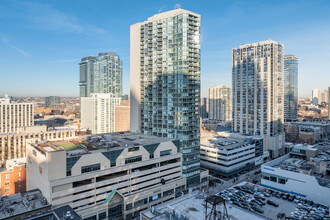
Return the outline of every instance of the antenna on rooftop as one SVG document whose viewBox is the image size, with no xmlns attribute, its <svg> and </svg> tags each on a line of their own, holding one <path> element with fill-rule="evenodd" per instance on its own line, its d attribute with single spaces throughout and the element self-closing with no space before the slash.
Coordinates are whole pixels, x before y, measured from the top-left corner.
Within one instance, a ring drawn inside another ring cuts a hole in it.
<svg viewBox="0 0 330 220">
<path fill-rule="evenodd" d="M 181 5 L 178 3 L 176 4 L 175 5 L 175 9 L 181 9 Z"/>
</svg>

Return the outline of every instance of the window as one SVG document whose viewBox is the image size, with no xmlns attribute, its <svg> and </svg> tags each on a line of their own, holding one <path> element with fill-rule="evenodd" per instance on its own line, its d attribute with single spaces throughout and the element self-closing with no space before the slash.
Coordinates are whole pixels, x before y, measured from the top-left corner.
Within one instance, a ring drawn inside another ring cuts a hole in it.
<svg viewBox="0 0 330 220">
<path fill-rule="evenodd" d="M 18 170 L 21 170 L 21 167 L 17 167 Z"/>
<path fill-rule="evenodd" d="M 132 208 L 132 203 L 128 204 L 126 204 L 126 210 L 131 210 Z"/>
<path fill-rule="evenodd" d="M 21 179 L 18 179 L 18 183 L 21 183 Z"/>
<path fill-rule="evenodd" d="M 104 213 L 100 213 L 99 216 L 99 220 L 106 219 L 106 212 L 102 212 Z"/>
<path fill-rule="evenodd" d="M 172 150 L 171 149 L 169 150 L 160 151 L 160 157 L 170 155 L 172 154 Z"/>
<path fill-rule="evenodd" d="M 270 181 L 277 182 L 277 177 L 275 176 L 270 176 Z"/>
<path fill-rule="evenodd" d="M 141 155 L 133 157 L 125 158 L 125 164 L 128 164 L 137 162 L 142 161 L 142 156 Z"/>
<path fill-rule="evenodd" d="M 5 177 L 5 179 L 9 179 L 10 175 L 8 174 L 6 174 Z"/>
<path fill-rule="evenodd" d="M 285 184 L 287 180 L 287 179 L 282 178 L 278 178 L 278 182 L 281 184 Z"/>
<path fill-rule="evenodd" d="M 81 173 L 85 173 L 94 171 L 99 170 L 100 170 L 100 162 L 99 164 L 95 164 L 86 166 L 82 166 L 81 169 Z"/>
<path fill-rule="evenodd" d="M 262 178 L 266 180 L 270 180 L 270 178 L 268 174 L 262 174 Z"/>
<path fill-rule="evenodd" d="M 5 186 L 8 186 L 10 184 L 9 181 L 6 181 L 5 184 Z"/>
<path fill-rule="evenodd" d="M 9 192 L 9 188 L 7 188 L 6 187 L 5 192 Z"/>
<path fill-rule="evenodd" d="M 19 178 L 21 175 L 20 171 L 18 174 Z"/>
</svg>

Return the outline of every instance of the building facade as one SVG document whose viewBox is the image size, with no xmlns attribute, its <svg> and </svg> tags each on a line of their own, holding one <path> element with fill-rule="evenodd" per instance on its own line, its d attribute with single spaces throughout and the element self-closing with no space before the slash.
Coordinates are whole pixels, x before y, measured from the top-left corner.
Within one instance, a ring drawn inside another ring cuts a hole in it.
<svg viewBox="0 0 330 220">
<path fill-rule="evenodd" d="M 283 45 L 271 40 L 256 43 L 241 45 L 239 48 L 233 49 L 232 87 L 233 89 L 233 131 L 251 135 L 263 135 L 265 149 L 269 151 L 271 159 L 277 157 L 284 153 L 284 143 L 285 139 L 284 130 L 284 78 L 284 49 Z"/>
<path fill-rule="evenodd" d="M 122 62 L 120 58 L 116 53 L 112 52 L 108 52 L 106 53 L 99 53 L 97 57 L 91 56 L 82 58 L 80 65 L 80 97 L 89 97 L 93 93 L 112 93 L 116 97 L 122 97 Z"/>
<path fill-rule="evenodd" d="M 58 96 L 48 96 L 50 97 L 46 97 L 45 100 L 45 107 L 49 107 L 54 104 L 60 104 L 60 97 Z"/>
<path fill-rule="evenodd" d="M 129 100 L 121 100 L 121 101 L 120 105 L 116 106 L 115 107 L 115 132 L 121 132 L 130 131 L 130 105 Z"/>
<path fill-rule="evenodd" d="M 0 98 L 0 134 L 3 133 L 10 133 L 17 132 L 17 129 L 21 127 L 29 126 L 33 126 L 34 124 L 34 112 L 33 103 L 11 103 L 10 98 L 7 96 L 3 98 Z"/>
<path fill-rule="evenodd" d="M 292 55 L 285 55 L 284 58 L 284 117 L 285 121 L 294 121 L 298 119 L 298 59 L 296 56 Z"/>
<path fill-rule="evenodd" d="M 26 158 L 16 158 L 18 159 L 7 160 L 6 162 L 6 166 L 1 168 L 0 169 L 0 196 L 10 195 L 18 193 L 24 193 L 26 190 Z"/>
<path fill-rule="evenodd" d="M 270 161 L 262 165 L 261 170 L 262 174 L 261 185 L 274 189 L 294 194 L 306 199 L 328 206 L 330 205 L 330 184 L 327 168 L 330 162 L 322 161 L 322 158 L 316 159 L 301 159 L 297 158 L 297 155 L 307 157 L 309 152 L 312 156 L 314 152 L 306 147 L 294 147 L 292 153 L 283 156 L 272 161 Z"/>
<path fill-rule="evenodd" d="M 232 176 L 244 170 L 251 168 L 255 166 L 256 148 L 255 144 L 251 142 L 230 138 L 219 137 L 215 137 L 206 141 L 208 142 L 201 143 L 201 150 L 200 148 L 201 156 L 201 166 L 208 169 L 213 172 L 227 177 Z"/>
<path fill-rule="evenodd" d="M 131 133 L 119 134 L 112 134 L 92 136 L 78 143 L 76 139 L 72 141 L 78 147 L 65 150 L 69 142 L 65 144 L 56 142 L 50 142 L 46 144 L 33 142 L 27 145 L 27 186 L 29 190 L 38 188 L 52 205 L 56 208 L 65 205 L 69 205 L 84 219 L 90 218 L 97 219 L 134 219 L 139 217 L 139 212 L 153 206 L 172 199 L 184 192 L 186 185 L 186 179 L 182 177 L 182 154 L 179 150 L 179 140 L 141 135 Z"/>
<path fill-rule="evenodd" d="M 115 106 L 120 105 L 121 98 L 115 97 L 110 93 L 93 93 L 88 97 L 81 97 L 81 127 L 90 130 L 93 134 L 110 133 L 115 131 Z"/>
<path fill-rule="evenodd" d="M 330 85 L 328 88 L 328 114 L 330 120 Z"/>
<path fill-rule="evenodd" d="M 196 183 L 200 181 L 199 141 L 200 133 L 200 19 L 200 15 L 183 9 L 176 9 L 171 11 L 154 15 L 146 21 L 132 25 L 130 31 L 130 73 L 131 125 L 130 129 L 134 132 L 141 132 L 144 134 L 179 139 L 182 147 L 183 157 L 183 176 L 187 178 L 188 184 L 192 183 Z"/>
<path fill-rule="evenodd" d="M 208 99 L 206 97 L 202 97 L 204 98 L 201 98 L 201 118 L 204 119 L 208 118 Z"/>
<path fill-rule="evenodd" d="M 209 87 L 208 91 L 209 97 L 209 119 L 211 120 L 224 121 L 231 121 L 232 119 L 232 103 L 231 88 L 227 87 L 223 85 L 217 85 L 219 86 L 215 86 Z"/>
<path fill-rule="evenodd" d="M 312 92 L 312 103 L 313 105 L 317 105 L 320 104 L 321 98 L 320 100 L 321 92 L 319 89 L 313 89 Z"/>
<path fill-rule="evenodd" d="M 45 125 L 43 126 L 35 126 L 19 128 L 17 132 L 13 133 L 4 133 L 0 134 L 0 161 L 5 162 L 6 160 L 19 158 L 26 157 L 26 140 L 30 139 L 45 140 L 64 140 L 70 138 L 75 138 L 75 129 L 50 130 L 48 131 Z"/>
</svg>

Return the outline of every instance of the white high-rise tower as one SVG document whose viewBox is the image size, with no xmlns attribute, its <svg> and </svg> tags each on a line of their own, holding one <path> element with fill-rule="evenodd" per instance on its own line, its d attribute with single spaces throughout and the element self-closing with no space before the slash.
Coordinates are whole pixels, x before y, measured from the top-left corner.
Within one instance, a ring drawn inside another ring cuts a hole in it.
<svg viewBox="0 0 330 220">
<path fill-rule="evenodd" d="M 255 43 L 242 45 L 238 48 L 233 49 L 232 77 L 233 101 L 233 131 L 253 135 L 263 135 L 265 150 L 268 150 L 271 158 L 277 157 L 284 153 L 284 142 L 285 138 L 283 122 L 284 124 L 284 49 L 283 45 L 271 40 Z"/>
</svg>

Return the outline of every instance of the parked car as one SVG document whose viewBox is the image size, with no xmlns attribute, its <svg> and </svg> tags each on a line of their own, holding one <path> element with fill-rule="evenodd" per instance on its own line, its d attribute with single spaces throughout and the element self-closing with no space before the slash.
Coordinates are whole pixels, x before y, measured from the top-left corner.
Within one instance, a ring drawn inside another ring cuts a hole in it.
<svg viewBox="0 0 330 220">
<path fill-rule="evenodd" d="M 275 201 L 271 200 L 267 200 L 267 204 L 277 207 L 279 206 Z"/>
</svg>

